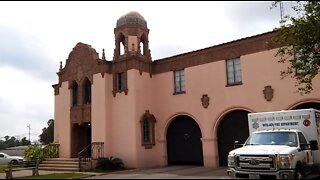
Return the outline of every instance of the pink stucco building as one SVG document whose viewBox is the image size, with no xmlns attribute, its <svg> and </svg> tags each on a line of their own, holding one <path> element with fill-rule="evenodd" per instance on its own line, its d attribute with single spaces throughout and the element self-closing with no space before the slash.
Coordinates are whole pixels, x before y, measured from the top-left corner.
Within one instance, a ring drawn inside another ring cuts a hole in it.
<svg viewBox="0 0 320 180">
<path fill-rule="evenodd" d="M 256 112 L 308 108 L 320 109 L 320 76 L 316 77 L 313 86 L 314 90 L 308 95 L 301 95 L 296 92 L 295 81 L 291 78 L 280 79 L 280 71 L 286 69 L 286 64 L 279 64 L 275 55 L 277 49 L 271 49 L 265 44 L 269 39 L 277 34 L 277 32 L 269 32 L 166 58 L 153 61 L 149 46 L 148 28 L 146 20 L 137 12 L 131 12 L 119 18 L 114 30 L 115 40 L 114 58 L 110 61 L 106 60 L 103 52 L 101 56 L 89 45 L 79 42 L 70 53 L 64 67 L 60 66 L 58 73 L 59 81 L 54 86 L 55 102 L 54 121 L 55 119 L 54 140 L 60 144 L 59 151 L 61 157 L 77 157 L 78 153 L 89 144 L 98 142 L 103 144 L 101 149 L 103 156 L 107 157 L 111 156 L 121 158 L 127 167 L 141 168 L 163 166 L 178 164 L 192 164 L 210 167 L 227 166 L 227 153 L 233 148 L 233 142 L 237 140 L 244 141 L 248 135 L 247 113 Z"/>
</svg>

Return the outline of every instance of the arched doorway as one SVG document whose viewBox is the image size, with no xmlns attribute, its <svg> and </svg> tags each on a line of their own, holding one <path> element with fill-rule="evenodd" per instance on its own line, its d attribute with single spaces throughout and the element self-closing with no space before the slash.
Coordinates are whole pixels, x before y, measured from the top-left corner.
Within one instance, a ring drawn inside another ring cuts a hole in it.
<svg viewBox="0 0 320 180">
<path fill-rule="evenodd" d="M 234 110 L 226 115 L 220 122 L 217 135 L 218 139 L 219 162 L 220 167 L 221 166 L 227 166 L 227 157 L 230 150 L 234 149 L 234 141 L 239 141 L 240 143 L 244 143 L 246 139 L 247 139 L 249 135 L 248 120 L 248 116 L 247 116 L 249 112 L 244 110 Z"/>
<path fill-rule="evenodd" d="M 78 153 L 91 144 L 91 124 L 89 123 L 84 123 L 80 125 L 78 124 L 73 124 L 72 129 L 72 134 L 71 157 L 74 157 L 72 158 L 78 157 Z M 87 157 L 91 157 L 91 149 L 90 149 L 83 153 L 87 153 L 82 155 L 84 155 Z"/>
<path fill-rule="evenodd" d="M 294 109 L 292 110 L 303 109 L 313 108 L 319 110 L 320 110 L 320 103 L 318 102 L 305 102 L 307 103 L 303 103 L 298 105 L 291 109 Z"/>
<path fill-rule="evenodd" d="M 203 165 L 203 151 L 201 138 L 202 136 L 201 131 L 198 125 L 195 120 L 188 116 L 182 115 L 175 118 L 170 124 L 167 130 L 166 141 L 167 139 L 167 147 L 168 165 Z"/>
</svg>

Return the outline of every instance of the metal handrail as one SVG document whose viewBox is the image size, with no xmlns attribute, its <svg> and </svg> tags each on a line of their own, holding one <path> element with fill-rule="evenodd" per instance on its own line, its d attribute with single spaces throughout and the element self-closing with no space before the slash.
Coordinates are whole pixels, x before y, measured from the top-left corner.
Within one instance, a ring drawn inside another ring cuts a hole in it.
<svg viewBox="0 0 320 180">
<path fill-rule="evenodd" d="M 83 165 L 90 161 L 92 159 L 97 159 L 103 157 L 104 150 L 103 152 L 104 144 L 104 142 L 93 142 L 89 144 L 83 149 L 78 153 L 79 163 L 79 170 L 82 171 L 83 171 Z"/>
</svg>

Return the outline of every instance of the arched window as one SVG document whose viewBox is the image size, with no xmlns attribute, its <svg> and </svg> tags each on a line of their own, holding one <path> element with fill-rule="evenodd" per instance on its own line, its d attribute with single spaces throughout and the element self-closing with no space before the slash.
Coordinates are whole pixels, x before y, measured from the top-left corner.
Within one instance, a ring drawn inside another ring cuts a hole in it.
<svg viewBox="0 0 320 180">
<path fill-rule="evenodd" d="M 142 147 L 143 146 L 146 148 L 144 149 L 148 149 L 152 148 L 153 145 L 155 145 L 155 124 L 156 120 L 152 113 L 151 115 L 147 109 L 146 111 L 142 118 L 140 122 L 141 126 Z"/>
<path fill-rule="evenodd" d="M 121 33 L 119 44 L 119 55 L 124 55 L 125 53 L 125 44 L 126 44 L 125 40 L 125 36 L 122 34 Z"/>
<path fill-rule="evenodd" d="M 149 143 L 150 141 L 150 124 L 148 119 L 144 119 L 143 122 L 143 143 Z"/>
<path fill-rule="evenodd" d="M 84 104 L 91 104 L 91 82 L 87 79 L 86 78 L 84 85 Z"/>
<path fill-rule="evenodd" d="M 78 103 L 78 84 L 74 81 L 72 85 L 72 106 L 76 106 Z"/>
</svg>

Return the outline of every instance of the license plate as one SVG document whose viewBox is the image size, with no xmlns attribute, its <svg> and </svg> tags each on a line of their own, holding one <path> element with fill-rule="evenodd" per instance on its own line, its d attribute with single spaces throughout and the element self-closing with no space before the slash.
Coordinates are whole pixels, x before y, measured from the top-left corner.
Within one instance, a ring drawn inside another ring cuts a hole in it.
<svg viewBox="0 0 320 180">
<path fill-rule="evenodd" d="M 249 179 L 260 179 L 260 175 L 258 174 L 249 174 Z"/>
</svg>

